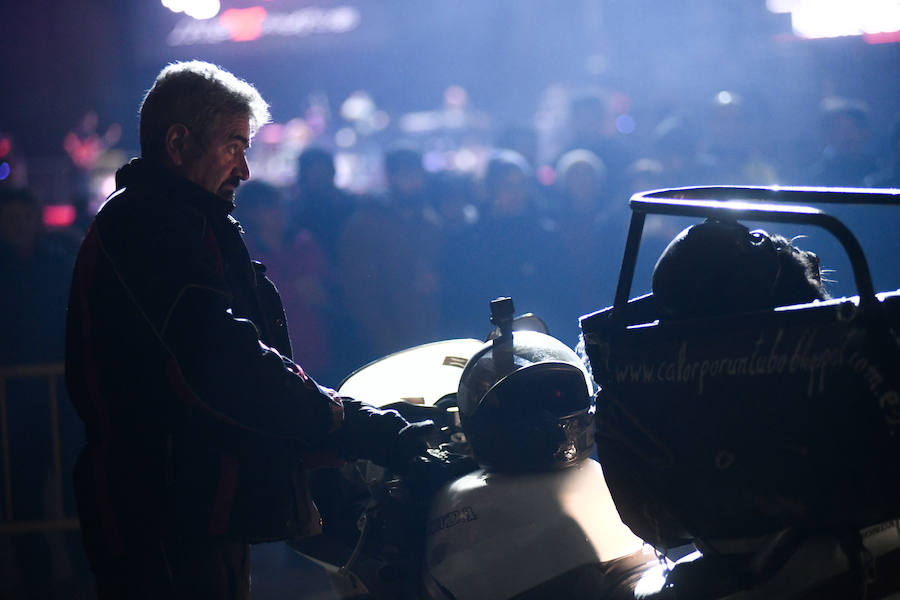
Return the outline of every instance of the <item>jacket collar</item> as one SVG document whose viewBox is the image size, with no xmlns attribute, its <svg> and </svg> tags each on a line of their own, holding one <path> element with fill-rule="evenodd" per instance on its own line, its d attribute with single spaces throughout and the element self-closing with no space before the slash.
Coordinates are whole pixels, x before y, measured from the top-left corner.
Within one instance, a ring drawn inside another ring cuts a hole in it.
<svg viewBox="0 0 900 600">
<path fill-rule="evenodd" d="M 174 172 L 160 163 L 143 158 L 134 158 L 117 171 L 115 178 L 117 190 L 126 187 L 145 187 L 176 198 L 183 198 L 198 205 L 207 211 L 219 214 L 228 215 L 235 209 L 235 203 L 208 191 Z"/>
</svg>

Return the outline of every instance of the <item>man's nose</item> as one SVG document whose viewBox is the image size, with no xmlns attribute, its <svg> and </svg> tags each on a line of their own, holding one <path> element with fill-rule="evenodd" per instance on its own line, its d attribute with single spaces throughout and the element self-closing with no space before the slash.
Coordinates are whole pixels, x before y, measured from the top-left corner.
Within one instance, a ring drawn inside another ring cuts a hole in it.
<svg viewBox="0 0 900 600">
<path fill-rule="evenodd" d="M 250 176 L 250 169 L 245 155 L 241 153 L 238 163 L 236 170 L 237 170 L 237 175 L 240 179 L 244 181 L 249 180 Z"/>
</svg>

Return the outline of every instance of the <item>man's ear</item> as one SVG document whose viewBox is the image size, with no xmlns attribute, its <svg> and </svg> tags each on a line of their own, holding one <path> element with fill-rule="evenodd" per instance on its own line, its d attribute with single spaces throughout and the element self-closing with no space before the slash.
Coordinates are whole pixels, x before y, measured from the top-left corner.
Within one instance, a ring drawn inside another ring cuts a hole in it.
<svg viewBox="0 0 900 600">
<path fill-rule="evenodd" d="M 184 162 L 187 143 L 187 139 L 189 132 L 186 126 L 180 123 L 175 123 L 168 128 L 165 137 L 165 145 L 166 155 L 173 165 L 177 167 L 181 166 Z"/>
</svg>

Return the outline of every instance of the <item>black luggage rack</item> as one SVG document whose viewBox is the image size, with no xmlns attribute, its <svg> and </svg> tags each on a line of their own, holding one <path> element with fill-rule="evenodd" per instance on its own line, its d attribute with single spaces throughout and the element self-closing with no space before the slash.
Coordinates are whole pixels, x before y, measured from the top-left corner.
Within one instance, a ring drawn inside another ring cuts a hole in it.
<svg viewBox="0 0 900 600">
<path fill-rule="evenodd" d="M 657 547 L 672 547 L 691 540 L 756 535 L 784 528 L 852 530 L 900 515 L 900 343 L 900 291 L 876 294 L 864 252 L 854 234 L 837 218 L 807 204 L 900 205 L 900 190 L 841 188 L 709 186 L 658 190 L 636 194 L 630 200 L 632 216 L 613 306 L 581 317 L 581 326 L 592 373 L 601 390 L 598 396 L 598 453 L 621 516 L 636 533 Z M 840 241 L 851 264 L 859 296 L 771 310 L 660 322 L 652 293 L 629 300 L 645 218 L 647 214 L 802 224 L 824 228 Z"/>
</svg>

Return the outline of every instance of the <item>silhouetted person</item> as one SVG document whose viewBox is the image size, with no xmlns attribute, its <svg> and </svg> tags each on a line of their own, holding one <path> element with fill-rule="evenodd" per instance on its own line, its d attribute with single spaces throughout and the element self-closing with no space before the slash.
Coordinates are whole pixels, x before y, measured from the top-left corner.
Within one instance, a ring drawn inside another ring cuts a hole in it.
<svg viewBox="0 0 900 600">
<path fill-rule="evenodd" d="M 68 284 L 74 259 L 64 239 L 46 234 L 42 220 L 42 205 L 34 193 L 27 189 L 2 187 L 0 191 L 0 278 L 3 282 L 3 291 L 0 295 L 0 312 L 7 317 L 3 319 L 0 349 L 0 364 L 42 363 L 58 361 L 63 357 L 63 328 Z"/>
<path fill-rule="evenodd" d="M 564 313 L 577 317 L 612 303 L 617 277 L 619 261 L 623 251 L 626 232 L 630 216 L 626 197 L 612 198 L 608 193 L 605 164 L 589 150 L 577 149 L 565 153 L 558 162 L 556 168 L 556 184 L 557 192 L 553 214 L 559 226 L 560 237 L 565 254 L 560 261 L 561 274 L 565 282 L 563 293 L 559 294 L 560 308 L 565 307 Z"/>
<path fill-rule="evenodd" d="M 876 170 L 877 165 L 869 147 L 870 129 L 868 110 L 862 102 L 839 98 L 829 98 L 823 101 L 820 122 L 824 144 L 820 157 L 812 167 L 807 180 L 800 183 L 812 185 L 833 186 L 862 186 L 865 177 Z"/>
<path fill-rule="evenodd" d="M 360 366 L 387 353 L 434 340 L 439 323 L 437 304 L 438 281 L 434 261 L 440 241 L 437 219 L 428 197 L 428 177 L 422 165 L 422 155 L 408 147 L 394 147 L 386 153 L 384 161 L 388 192 L 380 201 L 362 206 L 349 220 L 340 238 L 339 268 L 343 282 L 343 295 L 349 316 L 359 335 Z"/>
<path fill-rule="evenodd" d="M 387 192 L 384 202 L 404 218 L 434 223 L 435 219 L 431 198 L 431 182 L 429 174 L 424 168 L 422 152 L 408 144 L 398 143 L 388 148 L 385 152 L 383 163 Z"/>
<path fill-rule="evenodd" d="M 612 193 L 620 193 L 626 182 L 624 176 L 625 171 L 633 159 L 633 152 L 617 130 L 606 99 L 598 93 L 586 93 L 573 98 L 570 108 L 570 124 L 571 138 L 565 149 L 587 149 L 597 155 L 607 167 L 608 176 L 608 186 Z"/>
<path fill-rule="evenodd" d="M 432 189 L 432 199 L 439 222 L 442 240 L 446 242 L 448 238 L 474 225 L 479 220 L 479 213 L 477 192 L 474 180 L 469 174 L 451 171 L 444 171 L 435 176 Z"/>
<path fill-rule="evenodd" d="M 329 324 L 338 309 L 336 294 L 337 276 L 330 260 L 310 230 L 303 228 L 297 229 L 289 228 L 280 190 L 274 186 L 264 182 L 252 181 L 243 186 L 238 194 L 235 215 L 240 221 L 251 258 L 260 261 L 266 269 L 266 274 L 276 281 L 283 304 L 294 357 L 307 369 L 321 375 L 335 376 L 330 370 L 333 366 L 334 351 L 329 333 Z"/>
<path fill-rule="evenodd" d="M 673 187 L 695 185 L 709 183 L 713 176 L 710 172 L 708 165 L 704 165 L 699 159 L 700 136 L 693 122 L 678 113 L 666 117 L 653 128 L 651 138 L 650 156 L 661 164 L 663 170 L 658 176 L 658 181 L 665 187 Z"/>
<path fill-rule="evenodd" d="M 306 231 L 313 235 L 332 261 L 336 259 L 338 238 L 342 229 L 355 207 L 354 197 L 335 186 L 334 155 L 323 148 L 311 147 L 301 152 L 297 162 L 298 167 L 297 196 L 292 199 L 289 216 L 291 233 Z"/>
<path fill-rule="evenodd" d="M 74 479 L 81 529 L 100 598 L 248 598 L 250 590 L 249 543 L 287 539 L 319 532 L 321 520 L 310 499 L 305 473 L 325 456 L 335 465 L 343 458 L 365 457 L 397 468 L 422 449 L 417 426 L 411 426 L 396 412 L 377 410 L 319 385 L 293 360 L 279 294 L 261 267 L 251 261 L 238 224 L 231 216 L 236 188 L 251 175 L 244 155 L 256 130 L 270 118 L 267 105 L 253 86 L 207 62 L 174 63 L 163 69 L 142 102 L 140 113 L 141 156 L 117 172 L 118 190 L 96 215 L 80 250 L 73 277 L 67 320 L 66 374 L 68 391 L 85 425 L 87 444 L 77 462 Z"/>
<path fill-rule="evenodd" d="M 777 183 L 775 168 L 764 154 L 760 138 L 760 123 L 756 121 L 757 110 L 740 95 L 733 91 L 723 90 L 718 92 L 710 102 L 705 105 L 702 117 L 703 129 L 699 147 L 699 160 L 708 172 L 709 184 L 742 185 L 773 185 Z M 689 183 L 695 185 L 703 182 Z"/>
<path fill-rule="evenodd" d="M 496 138 L 495 146 L 498 148 L 509 149 L 519 153 L 528 163 L 533 170 L 538 166 L 538 137 L 537 132 L 533 127 L 526 125 L 511 125 L 501 130 Z"/>
<path fill-rule="evenodd" d="M 865 178 L 864 183 L 866 187 L 885 188 L 900 188 L 900 113 L 898 113 L 892 122 L 889 134 L 887 158 L 883 169 L 870 174 Z"/>
<path fill-rule="evenodd" d="M 445 247 L 441 261 L 442 289 L 442 317 L 460 326 L 460 335 L 480 336 L 478 315 L 485 303 L 501 295 L 515 296 L 518 308 L 523 312 L 534 312 L 546 320 L 553 334 L 566 342 L 574 338 L 577 328 L 577 315 L 565 314 L 560 309 L 559 296 L 569 291 L 561 288 L 563 271 L 569 268 L 562 259 L 563 253 L 557 222 L 539 213 L 535 205 L 535 192 L 530 168 L 521 156 L 509 149 L 493 154 L 481 179 L 482 202 L 479 222 L 458 238 L 456 243 Z"/>
</svg>

